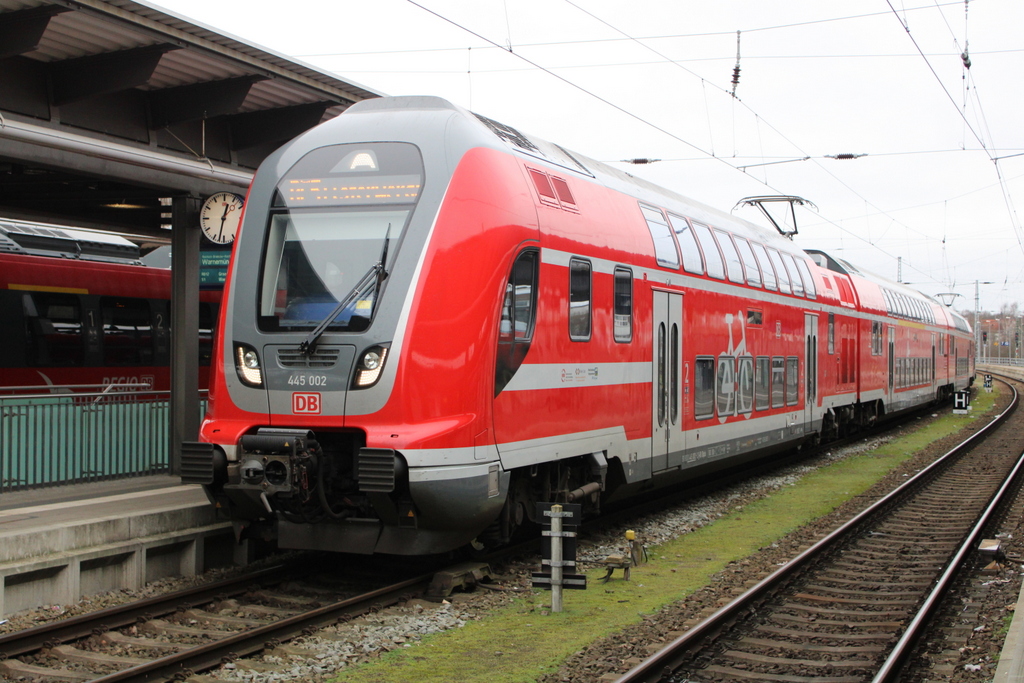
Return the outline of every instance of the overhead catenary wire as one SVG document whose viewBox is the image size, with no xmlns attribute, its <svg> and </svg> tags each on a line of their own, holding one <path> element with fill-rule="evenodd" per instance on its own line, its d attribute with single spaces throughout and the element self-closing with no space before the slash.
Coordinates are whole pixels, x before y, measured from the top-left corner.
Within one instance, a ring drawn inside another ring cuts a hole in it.
<svg viewBox="0 0 1024 683">
<path fill-rule="evenodd" d="M 572 0 L 563 0 L 568 4 L 627 38 L 632 40 L 654 54 L 700 79 L 706 87 L 709 82 L 701 76 L 682 66 L 656 49 L 637 39 L 632 37 L 627 33 L 586 9 L 582 8 Z M 731 96 L 734 102 L 740 102 L 749 112 L 786 142 L 802 152 L 801 148 L 775 127 L 761 117 L 756 112 L 733 93 Z M 850 192 L 864 201 L 880 212 L 885 213 L 881 208 L 871 203 L 847 183 L 816 161 L 814 161 L 822 170 L 838 182 Z M 852 236 L 889 256 L 873 241 L 851 231 Z M 890 216 L 893 221 L 899 223 L 907 230 L 911 230 L 926 237 L 925 233 L 913 229 L 903 224 Z M 766 178 L 760 182 L 774 191 L 785 194 L 771 185 Z M 847 230 L 842 225 L 826 218 L 829 223 L 841 231 Z M 730 94 L 727 90 L 713 84 L 710 85 L 723 93 Z M 813 159 L 812 155 L 804 154 L 809 159 Z M 643 121 L 641 117 L 637 119 Z"/>
<path fill-rule="evenodd" d="M 735 169 L 734 165 L 698 144 L 684 138 L 661 125 L 652 122 L 605 97 L 599 95 L 519 53 L 515 53 L 516 57 L 532 67 L 601 102 L 613 109 L 693 149 L 704 156 Z M 487 44 L 497 48 L 501 47 L 498 43 L 413 0 L 409 0 L 410 4 L 474 36 Z M 874 205 L 847 183 L 823 166 L 810 155 L 805 155 L 841 185 L 853 194 L 861 198 L 880 213 L 887 214 L 884 210 Z M 847 232 L 859 241 L 863 242 L 889 256 L 888 252 L 882 250 L 874 240 L 869 240 L 854 232 L 848 231 L 841 225 L 824 217 L 825 221 L 839 229 L 841 234 Z M 761 116 L 760 121 L 784 140 L 799 150 L 799 147 Z M 927 234 L 904 225 L 905 229 L 926 238 Z M 706 92 L 709 81 L 693 73 L 700 80 Z M 728 94 L 726 90 L 711 83 L 711 87 Z M 748 105 L 743 104 L 753 115 L 758 116 Z M 780 192 L 767 183 L 763 183 L 773 191 Z M 891 221 L 902 225 L 901 222 L 890 216 Z M 644 44 L 645 48 L 657 53 L 653 48 Z M 921 273 L 926 277 L 930 277 L 928 273 Z M 735 101 L 743 102 L 736 97 Z M 677 63 L 680 68 L 686 69 Z M 638 41 L 627 36 L 631 40 Z M 665 59 L 664 55 L 658 55 Z"/>
<path fill-rule="evenodd" d="M 943 91 L 962 119 L 967 127 L 993 163 L 1016 240 L 1020 249 L 1024 254 L 1024 229 L 1020 222 L 1008 188 L 1003 177 L 998 158 L 991 153 L 989 146 L 980 134 L 974 129 L 966 115 L 965 111 L 959 107 L 951 95 L 932 64 L 914 37 L 906 20 L 902 18 L 893 6 L 891 0 L 886 0 L 890 8 L 900 22 L 909 38 L 923 59 Z M 975 87 L 975 98 L 978 102 L 979 112 L 982 122 L 986 127 L 984 113 Z M 970 64 L 966 51 L 966 44 L 962 55 L 965 71 L 969 70 Z M 965 11 L 969 0 L 965 0 Z"/>
<path fill-rule="evenodd" d="M 735 31 L 716 31 L 710 32 L 675 34 L 667 34 L 629 38 L 586 39 L 580 40 L 521 43 L 519 49 L 551 46 L 564 47 L 575 45 L 630 41 L 635 40 L 661 40 L 710 37 L 730 35 Z M 876 17 L 889 14 L 883 11 L 835 17 L 744 29 L 748 33 L 782 30 L 807 26 Z M 433 52 L 459 51 L 463 48 L 446 48 L 413 48 L 402 50 L 365 51 L 342 53 L 318 53 L 296 54 L 295 57 L 308 58 L 312 57 L 372 55 Z M 948 2 L 905 8 L 905 12 L 927 11 L 936 6 L 941 7 L 961 5 L 962 0 L 953 0 Z M 507 52 L 512 51 L 506 46 L 491 44 L 491 47 Z M 505 9 L 507 15 L 507 3 Z"/>
</svg>

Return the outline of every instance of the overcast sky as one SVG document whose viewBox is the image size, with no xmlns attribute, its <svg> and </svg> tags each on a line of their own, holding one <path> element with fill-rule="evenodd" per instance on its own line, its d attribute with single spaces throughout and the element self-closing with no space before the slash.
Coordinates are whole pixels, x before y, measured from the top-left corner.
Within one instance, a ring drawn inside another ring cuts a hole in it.
<svg viewBox="0 0 1024 683">
<path fill-rule="evenodd" d="M 1024 211 L 1024 115 L 1021 110 L 1024 63 L 1024 2 L 1017 0 L 719 0 L 375 0 L 366 3 L 347 0 L 159 0 L 160 7 L 389 95 L 432 94 L 622 169 L 727 212 L 744 196 L 794 194 L 812 201 L 819 210 L 798 209 L 799 246 L 819 248 L 894 280 L 898 275 L 898 257 L 902 257 L 902 280 L 930 294 L 958 292 L 957 310 L 974 310 L 976 281 L 981 281 L 981 309 L 1024 301 L 1024 238 L 1018 206 Z M 619 161 L 638 158 L 661 160 L 637 167 Z M 732 96 L 739 30 L 739 82 Z M 762 223 L 755 209 L 737 210 L 737 214 Z M 966 69 L 961 55 L 966 49 L 972 67 Z M 865 155 L 854 159 L 833 159 L 837 155 Z"/>
</svg>

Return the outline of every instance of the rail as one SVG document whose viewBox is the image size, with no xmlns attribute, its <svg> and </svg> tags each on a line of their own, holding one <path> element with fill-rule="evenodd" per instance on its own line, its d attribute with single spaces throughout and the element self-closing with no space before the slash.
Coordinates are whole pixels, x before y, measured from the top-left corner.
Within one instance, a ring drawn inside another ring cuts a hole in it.
<svg viewBox="0 0 1024 683">
<path fill-rule="evenodd" d="M 170 393 L 166 391 L 150 391 L 143 385 L 70 386 L 46 387 L 52 393 L 27 393 L 30 388 L 12 387 L 6 389 L 20 392 L 0 397 L 0 492 L 162 473 L 169 471 L 169 443 Z M 206 393 L 202 391 L 197 400 L 201 416 L 206 410 Z"/>
<path fill-rule="evenodd" d="M 827 550 L 838 545 L 853 530 L 860 528 L 865 520 L 872 519 L 881 511 L 931 478 L 951 460 L 983 440 L 1007 419 L 1017 406 L 1019 395 L 1014 389 L 1012 404 L 969 437 L 885 496 L 879 499 L 798 555 L 789 562 L 676 639 L 617 679 L 617 683 L 648 683 L 671 679 L 676 669 L 686 661 L 690 661 L 694 652 L 701 647 L 704 639 L 714 636 L 756 609 L 756 605 L 775 589 L 790 580 L 818 558 Z M 893 653 L 893 662 L 884 664 L 881 678 L 876 678 L 874 683 L 889 682 L 892 669 L 896 669 L 904 660 L 909 647 L 918 634 L 909 632 Z M 962 549 L 955 558 L 958 563 L 968 551 Z M 990 508 L 981 516 L 986 519 L 991 515 Z M 923 618 L 914 621 L 914 631 Z M 980 525 L 969 536 L 972 541 Z M 932 606 L 930 598 L 925 608 L 930 610 Z M 945 586 L 949 579 L 944 575 L 942 581 Z"/>
</svg>

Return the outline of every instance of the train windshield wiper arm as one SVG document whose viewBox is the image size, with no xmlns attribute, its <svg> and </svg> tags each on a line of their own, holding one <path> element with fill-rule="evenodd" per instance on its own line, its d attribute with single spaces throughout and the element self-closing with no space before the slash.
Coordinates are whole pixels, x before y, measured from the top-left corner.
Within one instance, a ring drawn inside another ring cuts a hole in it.
<svg viewBox="0 0 1024 683">
<path fill-rule="evenodd" d="M 299 346 L 300 352 L 307 355 L 314 353 L 319 339 L 336 317 L 360 295 L 370 283 L 375 281 L 374 288 L 374 303 L 380 291 L 381 285 L 388 275 L 386 264 L 391 224 L 389 223 L 384 239 L 384 243 L 380 258 L 360 279 L 350 291 L 324 319 L 316 326 Z"/>
</svg>

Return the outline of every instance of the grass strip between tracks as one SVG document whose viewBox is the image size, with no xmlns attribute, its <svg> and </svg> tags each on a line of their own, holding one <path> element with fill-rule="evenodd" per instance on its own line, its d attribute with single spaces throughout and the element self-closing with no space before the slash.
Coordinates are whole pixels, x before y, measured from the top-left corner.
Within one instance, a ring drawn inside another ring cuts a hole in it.
<svg viewBox="0 0 1024 683">
<path fill-rule="evenodd" d="M 971 417 L 953 415 L 949 407 L 942 408 L 940 417 L 919 428 L 905 428 L 906 433 L 882 446 L 813 471 L 795 483 L 671 541 L 648 549 L 651 561 L 632 570 L 631 582 L 622 580 L 620 571 L 606 585 L 599 582 L 603 569 L 588 570 L 588 588 L 584 591 L 565 591 L 563 613 L 549 614 L 550 597 L 547 591 L 534 590 L 482 620 L 468 623 L 465 627 L 425 637 L 420 644 L 383 655 L 378 661 L 339 672 L 335 680 L 350 683 L 457 682 L 462 683 L 531 682 L 557 669 L 566 658 L 596 640 L 633 623 L 671 603 L 681 600 L 708 584 L 712 576 L 734 561 L 741 560 L 864 492 L 900 464 L 931 443 L 962 430 L 992 408 L 997 393 L 976 392 Z"/>
</svg>

